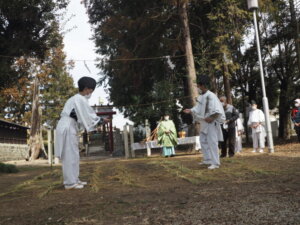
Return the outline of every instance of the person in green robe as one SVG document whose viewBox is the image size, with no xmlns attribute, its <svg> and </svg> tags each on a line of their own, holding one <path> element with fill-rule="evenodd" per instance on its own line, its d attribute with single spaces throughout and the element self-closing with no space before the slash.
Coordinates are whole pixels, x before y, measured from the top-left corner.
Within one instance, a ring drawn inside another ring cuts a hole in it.
<svg viewBox="0 0 300 225">
<path fill-rule="evenodd" d="M 167 157 L 171 157 L 175 155 L 175 151 L 174 146 L 178 145 L 177 144 L 177 133 L 174 122 L 173 121 L 169 119 L 169 114 L 167 113 L 165 113 L 163 120 L 159 123 L 158 128 L 158 142 L 163 148 L 163 156 Z"/>
</svg>

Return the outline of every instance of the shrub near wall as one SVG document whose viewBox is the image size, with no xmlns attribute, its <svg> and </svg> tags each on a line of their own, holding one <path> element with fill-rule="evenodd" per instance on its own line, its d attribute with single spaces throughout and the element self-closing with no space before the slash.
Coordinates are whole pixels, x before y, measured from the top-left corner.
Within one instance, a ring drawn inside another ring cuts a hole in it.
<svg viewBox="0 0 300 225">
<path fill-rule="evenodd" d="M 15 165 L 9 164 L 5 164 L 0 162 L 0 173 L 17 173 L 18 171 L 17 167 Z"/>
</svg>

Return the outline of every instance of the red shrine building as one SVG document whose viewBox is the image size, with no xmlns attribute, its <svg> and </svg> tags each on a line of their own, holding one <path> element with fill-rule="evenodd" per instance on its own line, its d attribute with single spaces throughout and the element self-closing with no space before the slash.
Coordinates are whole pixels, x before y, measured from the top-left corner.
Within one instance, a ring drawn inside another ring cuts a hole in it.
<svg viewBox="0 0 300 225">
<path fill-rule="evenodd" d="M 98 140 L 96 139 L 102 138 L 107 145 L 106 150 L 109 150 L 110 153 L 113 153 L 115 149 L 114 148 L 115 139 L 114 141 L 113 119 L 113 115 L 117 114 L 115 113 L 117 112 L 113 111 L 113 106 L 109 105 L 95 105 L 91 107 L 95 110 L 95 111 L 98 116 L 103 118 L 107 118 L 110 119 L 110 122 L 104 125 L 103 125 L 101 133 L 102 133 L 102 136 L 100 136 L 96 134 L 91 135 L 91 136 L 90 140 L 95 143 L 100 140 Z M 107 137 L 108 138 L 103 138 L 103 137 Z"/>
</svg>

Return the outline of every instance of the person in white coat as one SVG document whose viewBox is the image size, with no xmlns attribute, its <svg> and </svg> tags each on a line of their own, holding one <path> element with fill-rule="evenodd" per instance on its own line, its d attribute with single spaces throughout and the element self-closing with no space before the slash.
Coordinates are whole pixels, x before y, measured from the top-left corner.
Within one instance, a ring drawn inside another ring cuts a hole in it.
<svg viewBox="0 0 300 225">
<path fill-rule="evenodd" d="M 203 153 L 203 160 L 200 164 L 210 165 L 207 169 L 215 169 L 219 168 L 220 164 L 219 148 L 218 145 L 219 141 L 223 141 L 223 136 L 221 128 L 221 124 L 226 120 L 225 115 L 223 107 L 219 99 L 213 92 L 209 91 L 210 82 L 210 78 L 206 75 L 198 76 L 197 88 L 198 86 L 198 91 L 202 93 L 197 99 L 197 104 L 193 108 L 184 110 L 183 113 L 192 113 L 194 120 L 200 122 L 200 137 L 201 149 Z"/>
<path fill-rule="evenodd" d="M 258 109 L 255 101 L 251 101 L 251 107 L 252 109 L 249 114 L 248 125 L 248 126 L 252 128 L 253 149 L 253 153 L 257 152 L 262 153 L 264 152 L 265 144 L 265 138 L 266 134 L 264 126 L 265 122 L 265 116 L 262 110 Z"/>
<path fill-rule="evenodd" d="M 95 112 L 89 105 L 88 100 L 90 97 L 96 86 L 96 82 L 93 78 L 87 77 L 81 77 L 78 82 L 79 93 L 75 95 L 68 99 L 64 106 L 63 110 L 60 115 L 60 119 L 57 125 L 56 130 L 55 155 L 57 157 L 62 161 L 63 183 L 66 189 L 80 189 L 84 187 L 87 183 L 79 180 L 79 140 L 78 131 L 82 129 L 86 129 L 88 133 L 96 129 L 97 125 L 107 121 L 106 119 L 104 120 L 97 116 Z"/>
</svg>

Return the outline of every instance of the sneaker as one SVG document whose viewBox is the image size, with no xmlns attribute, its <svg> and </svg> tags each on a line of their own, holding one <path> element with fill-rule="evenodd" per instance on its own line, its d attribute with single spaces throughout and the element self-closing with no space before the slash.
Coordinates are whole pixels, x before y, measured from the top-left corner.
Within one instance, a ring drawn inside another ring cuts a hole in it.
<svg viewBox="0 0 300 225">
<path fill-rule="evenodd" d="M 78 184 L 83 185 L 87 185 L 87 182 L 83 181 L 80 181 L 79 179 Z"/>
<path fill-rule="evenodd" d="M 217 165 L 212 165 L 207 168 L 210 170 L 211 170 L 219 168 L 219 166 Z"/>
<path fill-rule="evenodd" d="M 201 165 L 210 165 L 212 163 L 209 162 L 203 161 L 197 164 Z"/>
<path fill-rule="evenodd" d="M 65 185 L 65 189 L 69 190 L 72 189 L 82 189 L 84 186 L 80 184 L 75 184 L 71 185 Z"/>
<path fill-rule="evenodd" d="M 264 151 L 265 150 L 261 149 L 260 148 L 259 153 L 264 153 Z"/>
<path fill-rule="evenodd" d="M 255 153 L 256 153 L 256 149 L 254 149 L 250 152 Z"/>
</svg>

